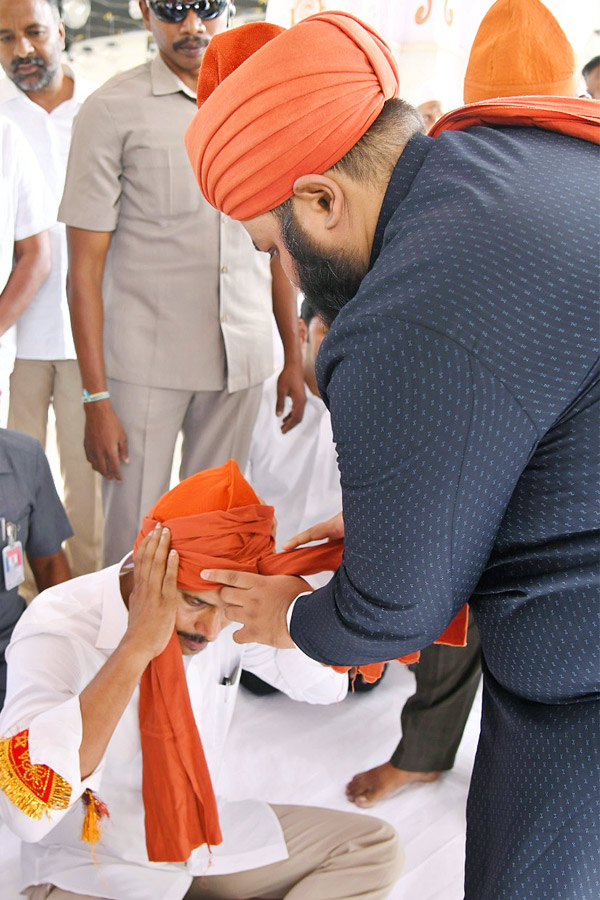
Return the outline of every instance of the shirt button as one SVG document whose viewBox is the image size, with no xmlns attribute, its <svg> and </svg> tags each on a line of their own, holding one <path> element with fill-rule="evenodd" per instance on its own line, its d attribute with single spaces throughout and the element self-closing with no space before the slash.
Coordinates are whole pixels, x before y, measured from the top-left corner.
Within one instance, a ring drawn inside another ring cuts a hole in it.
<svg viewBox="0 0 600 900">
<path fill-rule="evenodd" d="M 224 323 L 227 321 L 227 317 L 226 315 L 222 315 L 220 318 L 220 322 L 223 323 Z"/>
<path fill-rule="evenodd" d="M 221 268 L 221 272 L 222 274 L 226 274 L 228 271 L 228 267 L 225 265 L 224 264 Z"/>
</svg>

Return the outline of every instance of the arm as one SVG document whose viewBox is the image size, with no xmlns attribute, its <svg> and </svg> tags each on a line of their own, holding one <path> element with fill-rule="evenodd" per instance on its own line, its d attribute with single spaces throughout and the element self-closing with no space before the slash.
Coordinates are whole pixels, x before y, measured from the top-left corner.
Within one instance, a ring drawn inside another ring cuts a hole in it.
<svg viewBox="0 0 600 900">
<path fill-rule="evenodd" d="M 298 327 L 297 296 L 296 291 L 285 275 L 277 257 L 274 257 L 271 262 L 273 311 L 284 350 L 284 366 L 278 380 L 277 391 L 276 416 L 282 416 L 285 399 L 288 395 L 292 401 L 292 411 L 283 419 L 282 432 L 286 433 L 302 420 L 306 399 Z"/>
<path fill-rule="evenodd" d="M 69 256 L 69 272 L 67 290 L 73 334 L 83 385 L 91 394 L 106 391 L 103 346 L 103 310 L 102 285 L 105 263 L 113 232 L 96 232 L 68 226 L 67 237 Z M 86 455 L 93 468 L 108 479 L 122 480 L 121 463 L 128 462 L 127 436 L 108 399 L 85 404 L 85 414 L 86 418 L 84 444 Z"/>
<path fill-rule="evenodd" d="M 340 674 L 310 658 L 296 648 L 279 650 L 260 644 L 248 644 L 243 659 L 243 668 L 254 673 L 260 678 L 286 694 L 292 699 L 313 704 L 328 704 L 341 701 L 345 698 L 348 688 L 348 679 L 346 673 Z"/>
<path fill-rule="evenodd" d="M 56 553 L 46 556 L 40 556 L 36 557 L 28 555 L 28 559 L 39 593 L 50 587 L 68 580 L 72 577 L 65 553 L 62 549 Z"/>
<path fill-rule="evenodd" d="M 354 328 L 329 342 L 321 374 L 327 389 L 343 489 L 345 548 L 342 564 L 329 584 L 297 602 L 291 618 L 291 635 L 296 644 L 312 657 L 334 665 L 366 664 L 396 657 L 424 648 L 438 637 L 469 598 L 487 563 L 499 526 L 517 482 L 539 437 L 526 412 L 492 373 L 460 345 L 421 326 L 389 317 L 365 318 L 358 339 Z"/>
<path fill-rule="evenodd" d="M 49 238 L 48 232 L 44 231 L 14 242 L 15 263 L 7 283 L 0 296 L 0 335 L 16 322 L 31 302 L 37 291 L 48 276 L 51 267 Z"/>
<path fill-rule="evenodd" d="M 129 618 L 127 630 L 118 647 L 90 681 L 82 687 L 81 660 L 87 646 L 76 639 L 36 632 L 27 636 L 27 622 L 20 623 L 9 651 L 9 691 L 1 722 L 0 733 L 7 736 L 28 729 L 29 751 L 32 764 L 47 766 L 67 781 L 71 788 L 70 807 L 88 786 L 97 789 L 103 756 L 116 727 L 148 663 L 163 650 L 173 633 L 176 609 L 177 553 L 169 551 L 169 532 L 155 529 L 140 546 L 136 560 L 133 589 L 129 597 Z M 24 840 L 37 841 L 51 830 L 67 810 L 51 810 L 38 821 L 29 818 L 0 791 L 0 810 L 5 821 Z M 6 759 L 0 755 L 0 784 Z"/>
</svg>

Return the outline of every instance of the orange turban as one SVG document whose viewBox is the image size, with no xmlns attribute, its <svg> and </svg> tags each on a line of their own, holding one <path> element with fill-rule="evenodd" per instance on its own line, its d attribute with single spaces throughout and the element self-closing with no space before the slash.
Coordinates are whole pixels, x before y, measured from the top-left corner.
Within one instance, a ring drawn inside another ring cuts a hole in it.
<svg viewBox="0 0 600 900">
<path fill-rule="evenodd" d="M 497 0 L 482 20 L 473 44 L 464 81 L 464 102 L 470 103 L 497 97 L 527 95 L 550 95 L 575 96 L 577 89 L 576 57 L 572 47 L 555 18 L 540 0 Z"/>
<path fill-rule="evenodd" d="M 274 37 L 272 26 L 259 23 L 242 26 L 213 37 L 202 64 L 198 85 L 199 110 L 186 132 L 185 144 L 202 192 L 210 204 L 235 219 L 247 220 L 273 209 L 292 195 L 295 180 L 303 174 L 322 173 L 341 159 L 368 129 L 387 100 L 398 95 L 398 69 L 389 47 L 374 30 L 347 12 L 326 12 L 312 16 Z M 254 53 L 250 48 L 262 44 Z"/>
</svg>

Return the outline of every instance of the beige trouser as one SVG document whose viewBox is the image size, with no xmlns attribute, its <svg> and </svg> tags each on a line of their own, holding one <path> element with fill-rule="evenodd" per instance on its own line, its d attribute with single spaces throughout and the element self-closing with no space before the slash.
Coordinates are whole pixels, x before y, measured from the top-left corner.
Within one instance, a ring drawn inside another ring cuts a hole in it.
<svg viewBox="0 0 600 900">
<path fill-rule="evenodd" d="M 283 829 L 289 855 L 287 860 L 259 868 L 229 875 L 195 877 L 184 900 L 239 900 L 253 898 L 264 900 L 385 900 L 400 874 L 403 858 L 396 833 L 390 825 L 374 817 L 311 807 L 272 805 Z M 43 885 L 28 891 L 29 900 L 85 900 L 86 896 Z"/>
<path fill-rule="evenodd" d="M 119 482 L 103 479 L 102 490 L 105 517 L 103 558 L 105 567 L 116 563 L 132 548 L 143 518 L 158 499 L 169 488 L 175 445 L 179 432 L 183 432 L 182 460 L 179 474 L 182 479 L 204 469 L 224 464 L 229 458 L 235 458 L 243 471 L 246 464 L 252 432 L 261 398 L 262 385 L 232 393 L 221 391 L 187 391 L 147 387 L 109 379 L 107 385 L 111 395 L 111 403 L 127 434 L 130 463 L 121 465 L 123 480 Z"/>
<path fill-rule="evenodd" d="M 81 380 L 77 360 L 50 361 L 17 359 L 10 381 L 10 403 L 8 427 L 35 437 L 45 448 L 49 405 L 53 404 L 56 421 L 56 430 L 61 472 L 64 484 L 64 503 L 74 534 L 66 543 L 66 552 L 73 577 L 98 570 L 101 563 L 102 513 L 100 478 L 92 469 L 86 458 L 83 445 L 85 419 L 83 410 Z"/>
</svg>

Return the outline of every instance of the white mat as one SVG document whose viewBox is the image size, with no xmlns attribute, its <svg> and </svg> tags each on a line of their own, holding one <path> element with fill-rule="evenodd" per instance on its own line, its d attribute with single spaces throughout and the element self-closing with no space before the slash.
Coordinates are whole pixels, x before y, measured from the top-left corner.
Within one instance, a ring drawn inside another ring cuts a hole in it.
<svg viewBox="0 0 600 900">
<path fill-rule="evenodd" d="M 414 677 L 403 666 L 392 664 L 382 684 L 371 693 L 353 695 L 337 706 L 319 707 L 296 703 L 281 695 L 258 698 L 241 689 L 227 749 L 224 770 L 227 774 L 219 788 L 236 798 L 261 797 L 273 803 L 300 803 L 353 811 L 357 810 L 344 797 L 344 785 L 356 773 L 388 760 L 399 736 L 399 716 L 402 705 L 414 688 Z M 408 787 L 370 812 L 392 823 L 398 831 L 406 854 L 404 874 L 390 895 L 390 900 L 461 900 L 464 862 L 465 802 L 479 728 L 480 700 L 477 696 L 454 769 L 435 783 Z M 0 824 L 0 900 L 17 900 L 18 841 Z"/>
</svg>

